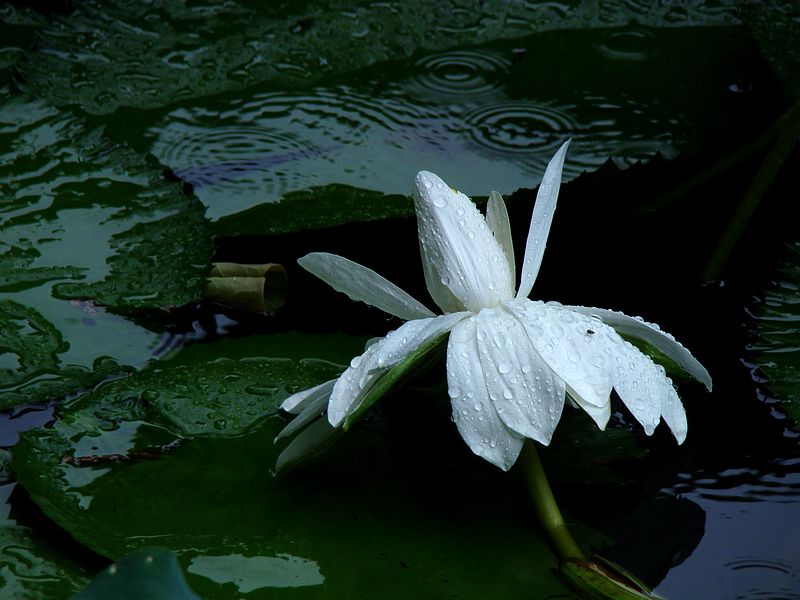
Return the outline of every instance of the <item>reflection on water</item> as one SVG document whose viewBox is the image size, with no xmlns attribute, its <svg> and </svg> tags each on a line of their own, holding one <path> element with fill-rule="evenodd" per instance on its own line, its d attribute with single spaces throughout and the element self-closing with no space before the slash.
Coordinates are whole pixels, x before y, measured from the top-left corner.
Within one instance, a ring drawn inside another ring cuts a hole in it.
<svg viewBox="0 0 800 600">
<path fill-rule="evenodd" d="M 247 557 L 240 554 L 231 554 L 224 556 L 197 556 L 192 559 L 187 569 L 189 573 L 205 577 L 219 584 L 233 583 L 241 594 L 247 594 L 255 590 L 265 588 L 292 588 L 322 585 L 325 579 L 320 572 L 319 565 L 314 561 L 285 554 L 279 554 L 274 557 L 261 556 Z"/>
</svg>

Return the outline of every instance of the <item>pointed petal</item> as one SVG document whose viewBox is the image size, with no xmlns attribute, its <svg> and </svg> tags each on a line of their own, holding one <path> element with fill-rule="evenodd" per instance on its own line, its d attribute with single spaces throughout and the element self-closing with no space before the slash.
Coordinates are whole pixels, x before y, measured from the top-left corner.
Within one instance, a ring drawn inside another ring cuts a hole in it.
<svg viewBox="0 0 800 600">
<path fill-rule="evenodd" d="M 281 452 L 276 461 L 276 472 L 281 473 L 311 461 L 326 449 L 342 434 L 342 430 L 332 427 L 325 418 L 320 418 L 307 427 Z"/>
<path fill-rule="evenodd" d="M 330 394 L 330 390 L 333 386 L 332 384 L 327 394 L 316 394 L 311 401 L 307 402 L 297 416 L 285 427 L 284 427 L 274 439 L 274 443 L 296 433 L 313 421 L 321 417 L 325 412 L 328 402 Z M 335 382 L 328 382 L 333 384 Z"/>
<path fill-rule="evenodd" d="M 476 320 L 473 316 L 460 322 L 453 328 L 448 342 L 447 355 L 447 377 L 453 412 L 453 419 L 462 437 L 474 453 L 504 470 L 508 470 L 515 463 L 523 444 L 523 439 L 506 427 L 499 417 L 489 395 L 479 357 L 476 326 Z"/>
<path fill-rule="evenodd" d="M 694 356 L 670 334 L 660 329 L 659 325 L 646 322 L 639 318 L 628 316 L 621 312 L 590 307 L 570 306 L 569 308 L 587 315 L 595 315 L 620 333 L 634 337 L 651 345 L 678 364 L 697 380 L 704 384 L 708 391 L 712 391 L 712 381 L 708 372 Z"/>
<path fill-rule="evenodd" d="M 584 410 L 595 422 L 600 430 L 604 431 L 610 419 L 611 413 L 611 405 L 610 401 L 601 406 L 596 406 L 588 402 L 574 391 L 568 384 L 567 389 L 568 398 L 572 398 L 577 408 Z"/>
<path fill-rule="evenodd" d="M 357 409 L 366 395 L 379 378 L 420 346 L 450 330 L 458 322 L 471 314 L 467 312 L 443 315 L 432 318 L 409 321 L 369 346 L 362 355 L 353 359 L 350 365 L 335 384 L 332 391 L 328 408 L 328 420 L 334 426 L 338 426 Z"/>
<path fill-rule="evenodd" d="M 434 316 L 433 312 L 416 300 L 406 292 L 370 269 L 343 257 L 327 253 L 311 253 L 297 260 L 299 265 L 321 279 L 338 291 L 344 293 L 354 300 L 364 302 L 402 319 L 409 320 Z"/>
<path fill-rule="evenodd" d="M 500 194 L 496 191 L 492 191 L 488 200 L 486 218 L 487 224 L 492 231 L 497 241 L 501 247 L 508 261 L 512 279 L 511 284 L 512 289 L 516 287 L 516 271 L 515 258 L 509 218 L 505 202 Z"/>
<path fill-rule="evenodd" d="M 309 404 L 314 402 L 320 397 L 325 396 L 329 396 L 337 380 L 333 379 L 308 389 L 295 393 L 283 400 L 280 406 L 282 410 L 295 414 L 300 413 Z"/>
<path fill-rule="evenodd" d="M 490 398 L 504 424 L 520 436 L 531 438 L 545 445 L 549 444 L 563 409 L 565 397 L 565 384 L 546 364 L 534 349 L 522 325 L 512 314 L 502 309 L 481 311 L 476 317 L 476 337 L 480 362 Z"/>
<path fill-rule="evenodd" d="M 547 364 L 569 387 L 570 395 L 578 404 L 592 414 L 604 414 L 590 412 L 586 405 L 601 408 L 609 404 L 613 381 L 611 366 L 605 353 L 604 334 L 615 333 L 613 329 L 605 325 L 600 321 L 569 310 L 559 305 L 536 302 L 522 298 L 506 305 L 524 327 L 533 346 Z M 602 428 L 606 423 L 598 423 Z"/>
<path fill-rule="evenodd" d="M 571 140 L 567 140 L 549 162 L 539 187 L 528 234 L 521 278 L 516 298 L 525 298 L 530 294 L 541 264 L 555 209 L 559 191 L 566 152 Z"/>
<path fill-rule="evenodd" d="M 483 308 L 494 306 L 513 297 L 513 279 L 505 254 L 487 226 L 485 220 L 472 202 L 463 194 L 453 190 L 433 173 L 422 171 L 415 177 L 414 196 L 418 225 L 420 249 L 427 286 L 435 302 L 447 313 L 466 309 L 476 312 Z"/>
<path fill-rule="evenodd" d="M 605 352 L 613 378 L 613 385 L 619 396 L 631 413 L 643 427 L 647 435 L 652 435 L 660 420 L 663 406 L 670 403 L 675 392 L 671 381 L 666 375 L 663 367 L 655 363 L 629 342 L 625 340 L 614 330 L 607 326 L 598 333 L 605 345 Z"/>
<path fill-rule="evenodd" d="M 353 358 L 349 366 L 336 382 L 332 390 L 328 406 L 328 421 L 332 426 L 337 427 L 357 408 L 363 398 L 379 378 L 389 368 L 379 368 L 377 361 L 377 355 L 386 338 L 369 346 L 362 355 Z"/>
<path fill-rule="evenodd" d="M 467 311 L 457 312 L 432 318 L 410 321 L 404 324 L 396 330 L 387 335 L 376 355 L 376 362 L 379 367 L 384 368 L 392 367 L 401 361 L 410 353 L 426 343 L 450 330 L 460 321 L 473 314 Z"/>
<path fill-rule="evenodd" d="M 662 417 L 671 430 L 678 443 L 681 444 L 685 441 L 688 429 L 688 424 L 685 411 L 677 393 L 672 385 L 670 379 L 666 378 L 668 387 L 662 397 L 661 411 Z"/>
</svg>

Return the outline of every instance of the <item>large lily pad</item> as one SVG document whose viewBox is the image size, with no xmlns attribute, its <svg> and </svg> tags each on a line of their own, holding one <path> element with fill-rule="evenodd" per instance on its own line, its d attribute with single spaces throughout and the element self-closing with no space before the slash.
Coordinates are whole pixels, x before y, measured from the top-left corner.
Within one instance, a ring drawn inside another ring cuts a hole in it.
<svg viewBox="0 0 800 600">
<path fill-rule="evenodd" d="M 109 113 L 121 106 L 145 107 L 162 106 L 183 99 L 212 94 L 264 80 L 305 81 L 327 74 L 362 68 L 381 61 L 406 57 L 420 50 L 440 49 L 501 38 L 511 38 L 537 31 L 625 25 L 634 21 L 646 26 L 663 26 L 735 24 L 733 7 L 724 2 L 683 5 L 678 7 L 630 3 L 605 3 L 598 5 L 573 2 L 574 6 L 529 5 L 494 0 L 479 4 L 451 1 L 434 4 L 418 1 L 394 5 L 376 5 L 369 1 L 263 5 L 240 1 L 218 4 L 194 4 L 171 0 L 154 6 L 117 1 L 77 3 L 68 16 L 53 20 L 40 32 L 40 50 L 22 70 L 30 88 L 53 102 L 78 104 L 92 113 Z"/>
<path fill-rule="evenodd" d="M 4 598 L 19 600 L 37 600 L 43 598 L 65 598 L 70 596 L 82 587 L 88 579 L 89 571 L 72 557 L 65 556 L 59 549 L 53 546 L 53 538 L 49 540 L 39 532 L 30 529 L 13 517 L 8 497 L 15 487 L 10 469 L 10 456 L 7 451 L 0 451 L 0 594 Z"/>
<path fill-rule="evenodd" d="M 14 452 L 14 465 L 21 482 L 49 516 L 84 544 L 109 558 L 118 559 L 143 546 L 156 544 L 175 550 L 192 586 L 202 597 L 305 597 L 404 598 L 482 597 L 513 598 L 566 593 L 551 569 L 557 564 L 531 518 L 524 491 L 513 478 L 478 479 L 453 472 L 446 478 L 403 452 L 407 440 L 422 433 L 407 429 L 389 436 L 385 427 L 373 441 L 368 428 L 350 433 L 339 448 L 340 458 L 300 477 L 277 478 L 270 473 L 277 455 L 272 439 L 286 422 L 275 413 L 278 402 L 297 386 L 306 386 L 331 376 L 331 366 L 270 360 L 228 361 L 167 368 L 106 385 L 63 408 L 63 417 L 51 428 L 25 433 Z M 262 418 L 249 421 L 246 411 L 255 405 Z M 214 426 L 223 417 L 229 426 L 220 430 Z"/>
<path fill-rule="evenodd" d="M 181 304 L 200 297 L 204 271 L 211 253 L 211 235 L 206 226 L 203 204 L 181 192 L 180 185 L 164 181 L 158 164 L 106 139 L 102 131 L 35 98 L 0 89 L 0 161 L 5 166 L 0 176 L 0 324 L 0 409 L 19 403 L 59 396 L 92 384 L 127 365 L 139 366 L 150 358 L 158 336 L 117 315 L 139 309 Z"/>
</svg>

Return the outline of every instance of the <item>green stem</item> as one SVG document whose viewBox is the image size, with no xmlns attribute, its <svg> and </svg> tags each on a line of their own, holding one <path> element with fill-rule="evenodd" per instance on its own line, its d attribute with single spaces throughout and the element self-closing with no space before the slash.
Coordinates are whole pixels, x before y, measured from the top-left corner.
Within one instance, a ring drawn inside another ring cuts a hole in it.
<svg viewBox="0 0 800 600">
<path fill-rule="evenodd" d="M 703 276 L 706 281 L 718 279 L 756 209 L 775 178 L 782 164 L 800 137 L 800 102 L 796 102 L 778 121 L 778 135 L 750 185 L 742 198 L 713 254 L 707 263 Z"/>
<path fill-rule="evenodd" d="M 524 471 L 525 479 L 539 519 L 552 545 L 562 561 L 570 559 L 585 559 L 583 554 L 567 528 L 554 497 L 533 441 L 526 439 L 519 461 Z"/>
</svg>

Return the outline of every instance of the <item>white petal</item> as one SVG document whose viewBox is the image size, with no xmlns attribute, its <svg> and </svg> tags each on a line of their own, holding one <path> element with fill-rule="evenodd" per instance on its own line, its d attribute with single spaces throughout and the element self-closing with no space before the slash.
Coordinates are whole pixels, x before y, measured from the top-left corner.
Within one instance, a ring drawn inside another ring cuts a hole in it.
<svg viewBox="0 0 800 600">
<path fill-rule="evenodd" d="M 555 209 L 560 186 L 563 166 L 566 152 L 571 140 L 567 140 L 549 162 L 539 187 L 528 234 L 521 278 L 517 298 L 525 298 L 530 294 L 541 264 Z"/>
<path fill-rule="evenodd" d="M 687 435 L 688 425 L 685 411 L 676 391 L 667 377 L 668 388 L 662 398 L 662 402 L 661 409 L 662 417 L 673 433 L 678 443 L 682 444 Z"/>
<path fill-rule="evenodd" d="M 281 472 L 295 467 L 307 462 L 330 446 L 337 437 L 343 432 L 331 426 L 325 418 L 320 418 L 307 427 L 281 452 L 276 461 L 276 471 Z"/>
<path fill-rule="evenodd" d="M 611 403 L 608 402 L 599 407 L 587 402 L 568 386 L 567 387 L 568 398 L 572 398 L 575 404 L 577 404 L 576 408 L 580 408 L 586 412 L 595 422 L 600 430 L 604 431 L 607 425 L 611 415 Z M 580 398 L 580 400 L 575 400 L 575 398 Z"/>
<path fill-rule="evenodd" d="M 416 300 L 406 292 L 372 270 L 338 255 L 326 253 L 311 253 L 297 260 L 299 265 L 327 283 L 337 291 L 344 293 L 354 300 L 361 301 L 402 319 L 409 320 L 434 316 L 433 312 Z"/>
<path fill-rule="evenodd" d="M 513 297 L 513 277 L 504 252 L 474 204 L 463 194 L 453 190 L 436 175 L 423 171 L 415 177 L 414 196 L 421 254 L 427 286 L 434 300 L 444 312 L 453 312 L 466 309 L 476 313 L 482 308 L 494 306 Z"/>
<path fill-rule="evenodd" d="M 320 397 L 329 396 L 337 379 L 333 379 L 308 389 L 295 393 L 283 400 L 280 406 L 282 410 L 295 414 L 299 413 L 309 404 L 314 402 Z"/>
<path fill-rule="evenodd" d="M 328 408 L 328 420 L 334 426 L 338 426 L 360 406 L 361 402 L 379 378 L 408 355 L 422 345 L 448 331 L 459 321 L 471 314 L 467 312 L 443 315 L 432 318 L 409 321 L 383 338 L 369 345 L 362 355 L 354 359 L 333 387 Z"/>
<path fill-rule="evenodd" d="M 331 384 L 327 394 L 318 394 L 314 396 L 312 401 L 307 402 L 297 416 L 285 427 L 281 430 L 274 440 L 276 442 L 286 437 L 290 436 L 304 428 L 304 427 L 324 414 L 330 395 L 330 390 L 333 386 L 334 380 Z"/>
<path fill-rule="evenodd" d="M 471 315 L 469 311 L 456 312 L 432 318 L 409 321 L 394 331 L 389 333 L 382 342 L 376 357 L 377 367 L 386 368 L 394 366 L 419 347 L 449 331 L 461 320 Z"/>
<path fill-rule="evenodd" d="M 331 395 L 328 406 L 328 420 L 332 426 L 337 427 L 353 412 L 357 409 L 364 397 L 380 377 L 386 372 L 389 368 L 379 368 L 377 362 L 377 354 L 386 338 L 369 346 L 362 355 L 354 358 L 349 366 L 335 383 Z"/>
<path fill-rule="evenodd" d="M 652 435 L 660 420 L 662 405 L 668 401 L 669 394 L 674 393 L 671 382 L 666 376 L 663 367 L 656 364 L 629 342 L 622 339 L 617 332 L 607 334 L 607 355 L 613 364 L 614 388 L 631 413 L 643 427 L 648 435 Z"/>
<path fill-rule="evenodd" d="M 605 352 L 605 334 L 615 334 L 614 330 L 596 319 L 579 314 L 558 305 L 531 301 L 527 299 L 518 299 L 506 305 L 523 325 L 533 346 L 547 364 L 568 386 L 571 398 L 588 411 L 587 404 L 601 409 L 609 404 L 613 381 L 611 366 Z M 606 422 L 597 422 L 602 429 Z M 594 415 L 603 413 L 589 412 Z"/>
<path fill-rule="evenodd" d="M 523 444 L 523 439 L 512 431 L 501 421 L 489 396 L 487 385 L 480 362 L 476 328 L 476 319 L 472 317 L 459 322 L 453 329 L 448 342 L 447 355 L 447 377 L 453 412 L 452 416 L 460 433 L 467 444 L 474 453 L 504 470 L 508 470 L 515 463 Z"/>
<path fill-rule="evenodd" d="M 490 398 L 496 409 L 501 420 L 513 431 L 522 436 L 531 438 L 545 445 L 549 444 L 563 409 L 565 396 L 565 386 L 563 380 L 556 376 L 538 354 L 529 339 L 522 324 L 510 313 L 501 308 L 493 310 L 483 310 L 476 317 L 476 337 L 480 361 Z"/>
<path fill-rule="evenodd" d="M 694 356 L 670 334 L 660 329 L 659 325 L 646 322 L 638 318 L 630 317 L 620 312 L 590 307 L 570 306 L 569 308 L 587 315 L 596 315 L 606 323 L 622 334 L 629 335 L 650 344 L 683 368 L 696 379 L 704 384 L 709 392 L 712 388 L 712 381 L 708 372 Z"/>
<path fill-rule="evenodd" d="M 492 231 L 497 241 L 503 250 L 508 262 L 512 279 L 511 284 L 512 288 L 516 288 L 516 272 L 515 257 L 511 232 L 509 216 L 505 202 L 500 194 L 496 191 L 492 191 L 488 200 L 486 218 L 487 224 Z"/>
</svg>

